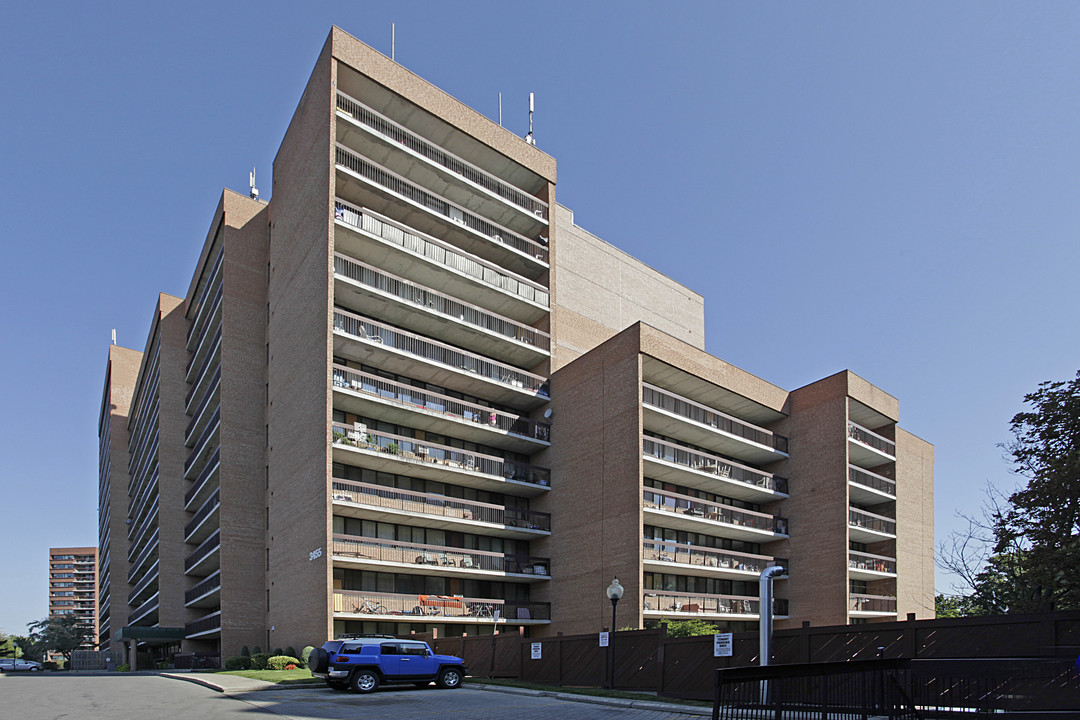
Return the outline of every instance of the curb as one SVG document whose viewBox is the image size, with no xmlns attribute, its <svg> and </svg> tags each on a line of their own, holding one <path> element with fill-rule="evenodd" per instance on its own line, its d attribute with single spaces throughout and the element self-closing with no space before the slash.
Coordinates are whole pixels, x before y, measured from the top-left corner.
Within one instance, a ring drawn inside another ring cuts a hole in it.
<svg viewBox="0 0 1080 720">
<path fill-rule="evenodd" d="M 565 701 L 635 709 L 659 711 L 706 717 L 711 716 L 711 708 L 694 706 L 687 706 L 657 701 L 650 701 L 575 694 L 571 693 L 546 691 L 495 685 L 488 685 L 477 683 L 468 683 L 465 687 L 488 691 L 537 697 L 550 697 Z"/>
</svg>

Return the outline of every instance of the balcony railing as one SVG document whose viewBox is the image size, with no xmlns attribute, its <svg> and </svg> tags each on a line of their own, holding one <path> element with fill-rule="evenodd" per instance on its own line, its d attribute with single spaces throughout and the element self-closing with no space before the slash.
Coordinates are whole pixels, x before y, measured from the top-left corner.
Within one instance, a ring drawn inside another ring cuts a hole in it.
<svg viewBox="0 0 1080 720">
<path fill-rule="evenodd" d="M 548 219 L 548 204 L 510 185 L 415 134 L 339 91 L 337 95 L 337 109 L 351 116 L 358 122 L 374 130 L 384 136 L 477 185 L 494 193 L 513 204 L 544 219 Z"/>
<path fill-rule="evenodd" d="M 201 456 L 213 434 L 217 431 L 220 418 L 220 405 L 215 410 L 193 447 L 191 452 L 185 460 L 184 466 L 185 474 L 190 471 L 196 460 Z"/>
<path fill-rule="evenodd" d="M 544 397 L 548 397 L 548 381 L 544 377 L 490 360 L 486 358 L 437 341 L 431 340 L 409 332 L 335 308 L 334 315 L 334 329 L 360 340 L 392 348 L 425 361 L 475 374 L 506 386 L 518 388 Z"/>
<path fill-rule="evenodd" d="M 205 595 L 221 587 L 221 577 L 220 570 L 216 572 L 185 592 L 185 604 L 192 602 Z"/>
<path fill-rule="evenodd" d="M 185 397 L 185 407 L 189 407 L 192 400 L 199 388 L 203 387 L 203 381 L 210 367 L 215 364 L 213 361 L 221 341 L 221 328 L 219 324 L 214 337 L 210 343 L 211 350 L 205 356 L 196 375 L 196 379 L 191 382 Z"/>
<path fill-rule="evenodd" d="M 402 511 L 412 514 L 434 516 L 475 521 L 501 525 L 546 531 L 551 529 L 551 514 L 523 510 L 475 501 L 460 500 L 441 495 L 417 492 L 364 483 L 351 482 L 335 478 L 332 485 L 333 500 Z"/>
<path fill-rule="evenodd" d="M 788 490 L 788 479 L 743 466 L 730 460 L 690 449 L 650 437 L 643 437 L 643 451 L 645 455 L 653 457 L 699 471 L 716 475 L 721 478 L 787 494 Z"/>
<path fill-rule="evenodd" d="M 849 608 L 850 612 L 872 612 L 895 613 L 897 609 L 897 602 L 895 597 L 860 594 L 851 594 Z"/>
<path fill-rule="evenodd" d="M 185 527 L 184 532 L 184 537 L 188 539 L 198 526 L 203 522 L 220 506 L 220 487 L 208 498 Z"/>
<path fill-rule="evenodd" d="M 190 348 L 191 352 L 186 364 L 185 373 L 185 378 L 190 378 L 192 368 L 197 360 L 203 356 L 204 352 L 214 345 L 217 338 L 206 346 L 202 345 L 207 333 L 212 329 L 220 330 L 220 323 L 214 323 L 208 322 L 219 309 L 223 294 L 223 287 L 219 284 L 217 291 L 206 315 L 206 322 L 199 332 L 198 339 L 194 346 Z M 189 327 L 189 332 L 195 328 L 195 322 Z M 201 316 L 198 321 L 202 321 Z"/>
<path fill-rule="evenodd" d="M 454 568 L 506 573 L 548 576 L 550 572 L 550 560 L 546 558 L 506 555 L 499 553 L 461 548 L 347 536 L 335 535 L 333 539 L 333 556 L 339 557 L 428 566 L 435 568 Z"/>
<path fill-rule="evenodd" d="M 489 221 L 432 193 L 386 169 L 371 162 L 339 143 L 336 148 L 336 163 L 372 183 L 456 223 L 465 226 L 494 242 L 501 243 L 513 248 L 522 254 L 546 264 L 548 260 L 548 247 L 524 237 L 509 229 Z"/>
<path fill-rule="evenodd" d="M 643 403 L 685 418 L 692 421 L 712 428 L 774 449 L 784 453 L 788 452 L 788 442 L 787 438 L 674 394 L 652 385 L 643 382 Z"/>
<path fill-rule="evenodd" d="M 185 635 L 190 636 L 213 631 L 221 629 L 221 614 L 220 610 L 192 622 L 185 624 Z"/>
<path fill-rule="evenodd" d="M 499 599 L 428 595 L 379 593 L 362 591 L 335 590 L 333 596 L 333 613 L 342 613 L 368 615 L 435 616 L 456 621 L 494 621 L 494 612 L 498 610 L 501 618 L 509 623 L 530 620 L 550 620 L 550 602 L 516 602 Z"/>
<path fill-rule="evenodd" d="M 147 571 L 142 578 L 131 590 L 128 597 L 128 604 L 131 604 L 143 591 L 147 589 L 152 582 L 158 578 L 158 566 L 160 561 L 158 559 Z"/>
<path fill-rule="evenodd" d="M 896 574 L 896 560 L 892 558 L 853 551 L 849 551 L 849 568 L 853 569 L 871 571 L 892 574 Z"/>
<path fill-rule="evenodd" d="M 348 389 L 397 403 L 406 407 L 444 415 L 528 438 L 548 442 L 550 433 L 550 425 L 534 421 L 526 417 L 459 400 L 339 365 L 333 365 L 333 382 L 335 387 Z"/>
<path fill-rule="evenodd" d="M 332 439 L 335 444 L 349 446 L 387 454 L 402 460 L 418 463 L 431 463 L 484 474 L 504 479 L 544 486 L 550 485 L 550 470 L 502 458 L 431 443 L 386 433 L 377 433 L 369 430 L 362 435 L 352 427 L 335 423 L 332 427 Z"/>
<path fill-rule="evenodd" d="M 156 593 L 145 601 L 128 616 L 128 624 L 130 625 L 157 609 L 159 604 L 159 597 Z"/>
<path fill-rule="evenodd" d="M 204 395 L 197 408 L 192 415 L 185 430 L 185 442 L 190 439 L 192 433 L 202 415 L 218 387 L 220 382 L 221 370 L 219 365 L 211 379 L 208 390 Z"/>
<path fill-rule="evenodd" d="M 848 430 L 849 438 L 869 446 L 889 456 L 895 457 L 896 451 L 894 442 L 876 433 L 853 422 L 849 421 L 848 426 Z"/>
<path fill-rule="evenodd" d="M 895 481 L 874 473 L 849 465 L 849 481 L 853 483 L 877 490 L 893 497 L 897 496 L 896 495 Z"/>
<path fill-rule="evenodd" d="M 160 528 L 155 528 L 154 532 L 151 537 L 147 540 L 137 558 L 131 563 L 127 578 L 129 583 L 133 580 L 150 554 L 157 550 Z"/>
<path fill-rule="evenodd" d="M 200 563 L 204 559 L 220 547 L 220 528 L 211 535 L 194 551 L 185 559 L 185 572 L 189 571 Z"/>
<path fill-rule="evenodd" d="M 760 600 L 756 597 L 673 592 L 669 591 L 645 590 L 643 597 L 643 610 L 647 612 L 664 612 L 693 613 L 705 615 L 729 614 L 748 615 L 760 615 Z M 775 598 L 773 610 L 775 615 L 787 616 L 788 612 L 788 604 L 786 599 Z"/>
<path fill-rule="evenodd" d="M 727 505 L 705 501 L 694 497 L 671 492 L 654 490 L 646 488 L 643 492 L 643 503 L 645 508 L 656 510 L 760 530 L 782 534 L 788 534 L 788 519 L 748 510 L 738 509 Z"/>
<path fill-rule="evenodd" d="M 196 316 L 188 327 L 186 340 L 188 344 L 188 349 L 191 349 L 190 342 L 192 336 L 197 328 L 201 326 L 201 322 L 202 316 L 208 306 L 205 301 L 206 295 L 209 288 L 213 287 L 218 278 L 223 261 L 224 254 L 223 251 L 219 250 L 213 266 L 208 276 L 207 282 L 197 302 L 199 308 Z M 218 292 L 222 288 L 218 284 Z M 209 305 L 213 305 L 212 301 Z"/>
<path fill-rule="evenodd" d="M 752 573 L 760 573 L 764 568 L 783 563 L 769 556 L 756 555 L 657 540 L 643 540 L 643 559 L 654 560 L 704 568 L 717 568 L 744 571 Z"/>
<path fill-rule="evenodd" d="M 896 523 L 895 519 L 878 515 L 854 508 L 849 508 L 849 521 L 850 525 L 878 532 L 892 535 L 896 535 Z"/>
<path fill-rule="evenodd" d="M 549 293 L 545 287 L 492 263 L 470 254 L 452 245 L 398 223 L 367 209 L 362 209 L 336 198 L 335 203 L 335 216 L 337 221 L 378 238 L 383 241 L 403 248 L 414 254 L 463 274 L 477 281 L 545 307 L 549 307 Z"/>
<path fill-rule="evenodd" d="M 550 349 L 550 336 L 544 332 L 448 296 L 335 252 L 334 261 L 334 272 L 357 283 L 396 297 L 407 302 L 422 306 L 437 314 L 466 323 L 475 327 L 546 351 Z"/>
<path fill-rule="evenodd" d="M 218 466 L 220 457 L 220 448 L 216 448 L 213 454 L 204 467 L 195 481 L 185 494 L 185 506 L 199 493 L 205 483 Z"/>
</svg>

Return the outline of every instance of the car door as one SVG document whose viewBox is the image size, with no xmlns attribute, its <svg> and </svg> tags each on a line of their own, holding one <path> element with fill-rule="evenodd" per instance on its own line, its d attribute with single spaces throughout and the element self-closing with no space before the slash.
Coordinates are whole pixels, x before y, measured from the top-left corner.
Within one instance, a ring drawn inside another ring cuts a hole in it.
<svg viewBox="0 0 1080 720">
<path fill-rule="evenodd" d="M 419 678 L 429 678 L 435 675 L 435 660 L 429 652 L 427 645 L 422 642 L 400 642 L 400 660 L 399 671 L 403 675 Z"/>
<path fill-rule="evenodd" d="M 379 663 L 384 677 L 391 680 L 396 678 L 403 674 L 401 667 L 401 652 L 400 643 L 394 643 L 382 643 L 380 647 L 380 656 Z"/>
</svg>

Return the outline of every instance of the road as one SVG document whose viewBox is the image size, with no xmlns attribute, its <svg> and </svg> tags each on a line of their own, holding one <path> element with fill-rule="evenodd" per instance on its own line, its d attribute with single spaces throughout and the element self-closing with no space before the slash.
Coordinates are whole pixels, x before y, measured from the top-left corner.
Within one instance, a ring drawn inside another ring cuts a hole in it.
<svg viewBox="0 0 1080 720">
<path fill-rule="evenodd" d="M 0 675 L 0 717 L 39 720 L 250 720 L 253 714 L 304 720 L 421 720 L 507 720 L 557 720 L 562 717 L 577 720 L 700 720 L 696 716 L 642 709 L 613 707 L 566 701 L 548 697 L 534 697 L 470 689 L 447 690 L 386 687 L 369 696 L 335 692 L 322 688 L 283 689 L 225 695 L 192 683 L 150 675 L 81 676 L 58 673 Z"/>
</svg>

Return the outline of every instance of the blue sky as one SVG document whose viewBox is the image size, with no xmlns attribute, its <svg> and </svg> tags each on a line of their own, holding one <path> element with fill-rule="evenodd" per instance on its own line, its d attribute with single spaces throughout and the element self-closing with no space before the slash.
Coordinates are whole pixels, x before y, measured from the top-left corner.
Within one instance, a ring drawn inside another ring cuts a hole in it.
<svg viewBox="0 0 1080 720">
<path fill-rule="evenodd" d="M 267 196 L 273 156 L 332 23 L 389 54 L 391 21 L 396 23 L 398 62 L 494 119 L 502 92 L 505 126 L 524 135 L 529 91 L 536 93 L 537 144 L 559 160 L 558 200 L 575 210 L 577 223 L 706 296 L 707 350 L 789 390 L 847 367 L 901 399 L 901 425 L 936 445 L 936 514 L 939 539 L 956 526 L 955 509 L 976 511 L 986 481 L 1008 489 L 1014 483 L 999 447 L 1024 394 L 1044 379 L 1070 379 L 1078 367 L 1076 267 L 1080 266 L 1080 6 L 1073 3 L 850 3 L 328 2 L 13 3 L 0 23 L 0 214 L 5 260 L 0 266 L 5 413 L 0 414 L 0 629 L 17 633 L 46 613 L 48 546 L 96 544 L 97 419 L 110 329 L 117 328 L 120 344 L 142 349 L 158 291 L 184 295 L 221 188 L 244 190 L 252 165 Z"/>
</svg>

